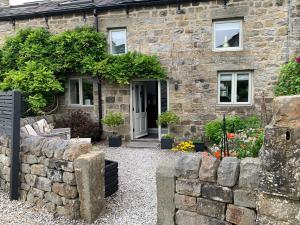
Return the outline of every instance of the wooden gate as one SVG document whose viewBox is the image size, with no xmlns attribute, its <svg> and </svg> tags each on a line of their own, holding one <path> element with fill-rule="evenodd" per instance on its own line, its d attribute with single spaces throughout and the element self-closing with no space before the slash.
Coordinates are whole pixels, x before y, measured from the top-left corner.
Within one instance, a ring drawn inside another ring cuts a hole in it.
<svg viewBox="0 0 300 225">
<path fill-rule="evenodd" d="M 8 92 L 0 92 L 0 133 L 6 134 L 10 139 L 10 144 L 11 152 L 10 158 L 11 162 L 10 175 L 10 200 L 18 200 L 19 194 L 19 179 L 20 161 L 19 157 L 20 147 L 20 126 L 21 96 L 20 92 L 16 91 L 12 91 Z"/>
</svg>

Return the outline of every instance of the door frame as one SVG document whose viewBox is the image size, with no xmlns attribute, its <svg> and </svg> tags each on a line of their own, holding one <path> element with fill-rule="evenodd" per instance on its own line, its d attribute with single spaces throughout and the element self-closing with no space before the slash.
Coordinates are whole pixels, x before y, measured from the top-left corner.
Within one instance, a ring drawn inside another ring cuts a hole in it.
<svg viewBox="0 0 300 225">
<path fill-rule="evenodd" d="M 134 96 L 133 87 L 133 83 L 136 82 L 142 82 L 157 81 L 158 83 L 158 115 L 162 114 L 161 113 L 161 80 L 151 79 L 135 79 L 130 82 L 130 139 L 133 140 L 134 140 L 134 134 L 133 130 L 134 126 L 133 117 L 134 119 L 133 112 L 133 94 Z M 169 110 L 170 98 L 170 88 L 169 81 L 167 78 L 167 110 Z M 159 124 L 158 129 L 158 140 L 161 140 L 161 127 Z"/>
</svg>

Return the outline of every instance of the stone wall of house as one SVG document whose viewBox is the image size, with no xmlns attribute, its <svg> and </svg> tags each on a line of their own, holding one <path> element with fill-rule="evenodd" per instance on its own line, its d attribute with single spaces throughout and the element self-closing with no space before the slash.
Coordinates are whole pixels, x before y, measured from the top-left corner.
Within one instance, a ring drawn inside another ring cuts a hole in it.
<svg viewBox="0 0 300 225">
<path fill-rule="evenodd" d="M 157 169 L 158 224 L 197 225 L 195 224 L 220 225 L 240 224 L 247 225 L 294 225 L 300 223 L 300 173 L 299 160 L 300 138 L 300 95 L 297 96 L 283 97 L 276 98 L 274 102 L 274 114 L 272 122 L 265 128 L 265 140 L 259 158 L 247 158 L 240 160 L 233 157 L 227 157 L 220 161 L 206 154 L 194 154 L 186 155 L 178 160 L 175 167 Z"/>
<path fill-rule="evenodd" d="M 38 207 L 42 207 L 50 212 L 72 219 L 76 219 L 81 218 L 89 220 L 99 215 L 104 203 L 104 156 L 103 152 L 98 152 L 90 153 L 92 148 L 91 144 L 76 143 L 76 141 L 65 140 L 58 138 L 53 138 L 35 137 L 32 136 L 21 139 L 20 166 L 20 186 L 19 188 L 20 200 L 32 203 Z M 10 167 L 11 163 L 10 158 L 10 139 L 6 136 L 0 134 L 0 190 L 8 192 L 10 183 Z M 91 173 L 82 177 L 82 172 L 87 170 Z M 93 212 L 87 215 L 86 211 Z M 92 165 L 87 162 L 93 161 Z M 92 177 L 92 182 L 88 179 Z M 96 199 L 91 201 L 92 197 Z M 79 165 L 75 166 L 76 162 Z"/>
<path fill-rule="evenodd" d="M 189 136 L 195 133 L 201 133 L 202 124 L 225 113 L 246 115 L 259 114 L 261 110 L 262 95 L 265 96 L 268 111 L 270 111 L 273 96 L 272 89 L 279 73 L 279 66 L 286 62 L 290 54 L 300 53 L 299 28 L 299 1 L 291 0 L 290 8 L 287 0 L 280 1 L 276 0 L 236 0 L 230 2 L 225 9 L 222 1 L 209 1 L 186 3 L 182 4 L 182 10 L 178 14 L 176 5 L 171 5 L 155 7 L 141 7 L 103 12 L 99 12 L 99 27 L 101 31 L 106 33 L 109 28 L 127 27 L 128 51 L 137 51 L 147 54 L 154 54 L 158 55 L 163 66 L 167 69 L 170 80 L 170 109 L 176 112 L 182 118 L 182 125 L 172 130 L 182 136 Z M 217 75 L 219 71 L 239 71 L 241 70 L 251 70 L 253 75 L 253 103 L 248 106 L 225 106 L 217 104 Z M 212 22 L 216 19 L 243 18 L 243 51 L 217 52 L 212 51 Z M 103 115 L 110 109 L 117 110 L 121 106 L 127 121 L 124 135 L 129 137 L 129 121 L 128 117 L 130 110 L 125 108 L 130 104 L 129 94 L 129 86 L 121 87 L 113 86 L 104 84 L 102 89 Z M 82 13 L 49 17 L 48 24 L 49 30 L 54 33 L 58 33 L 67 29 L 72 29 L 79 26 L 94 26 L 94 18 L 92 14 L 88 14 L 84 18 Z M 44 17 L 35 19 L 17 20 L 14 27 L 8 22 L 0 22 L 0 43 L 4 41 L 5 36 L 13 35 L 17 30 L 27 27 L 47 27 Z M 115 95 L 116 107 L 112 102 L 114 96 L 106 92 L 110 87 L 112 92 L 120 93 L 119 100 Z M 180 84 L 177 92 L 174 87 L 175 83 Z"/>
</svg>

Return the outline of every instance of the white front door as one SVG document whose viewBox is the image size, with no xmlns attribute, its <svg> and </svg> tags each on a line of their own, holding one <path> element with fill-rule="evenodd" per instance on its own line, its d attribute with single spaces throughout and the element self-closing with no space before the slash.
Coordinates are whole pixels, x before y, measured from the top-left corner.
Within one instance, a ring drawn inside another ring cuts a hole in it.
<svg viewBox="0 0 300 225">
<path fill-rule="evenodd" d="M 134 134 L 134 138 L 140 138 L 140 137 L 148 135 L 147 118 L 147 96 L 146 85 L 140 82 L 136 83 L 133 83 L 133 110 Z"/>
</svg>

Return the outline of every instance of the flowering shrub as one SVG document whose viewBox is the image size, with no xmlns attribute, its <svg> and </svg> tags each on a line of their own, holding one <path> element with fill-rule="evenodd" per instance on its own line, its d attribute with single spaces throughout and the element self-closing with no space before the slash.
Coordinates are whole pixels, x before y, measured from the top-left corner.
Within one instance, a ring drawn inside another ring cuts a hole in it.
<svg viewBox="0 0 300 225">
<path fill-rule="evenodd" d="M 172 150 L 176 151 L 191 152 L 195 151 L 195 144 L 194 146 L 192 141 L 182 141 L 184 142 L 180 142 L 177 146 L 172 149 Z"/>
<path fill-rule="evenodd" d="M 300 56 L 291 59 L 289 63 L 286 64 L 281 67 L 280 76 L 278 80 L 278 82 L 274 89 L 274 92 L 276 96 L 290 95 L 295 95 L 300 94 Z"/>
<path fill-rule="evenodd" d="M 254 129 L 250 128 L 236 135 L 236 136 L 232 141 L 233 148 L 234 152 L 238 158 L 253 157 L 258 157 L 258 155 L 263 143 L 264 135 L 263 129 Z"/>
</svg>

